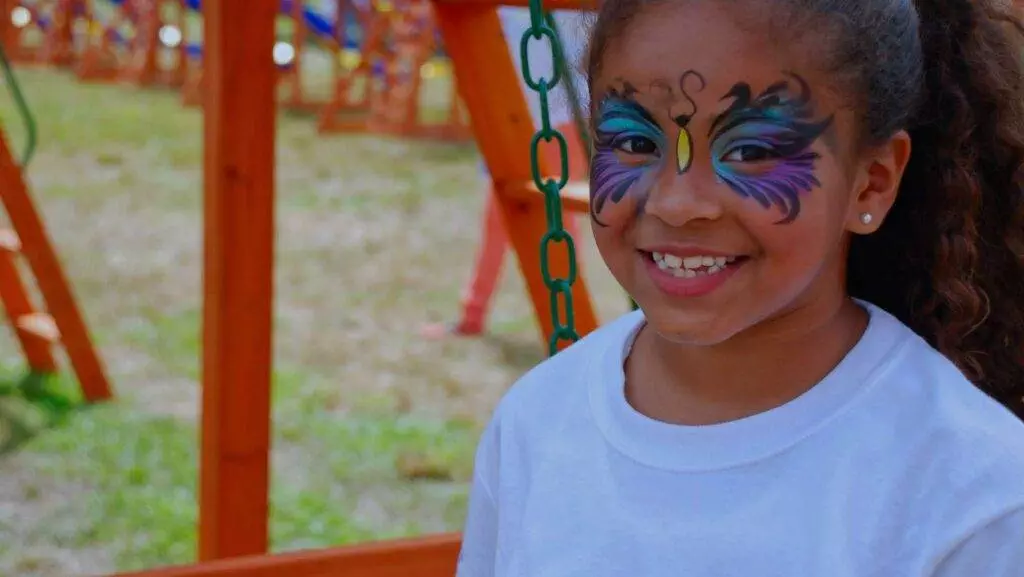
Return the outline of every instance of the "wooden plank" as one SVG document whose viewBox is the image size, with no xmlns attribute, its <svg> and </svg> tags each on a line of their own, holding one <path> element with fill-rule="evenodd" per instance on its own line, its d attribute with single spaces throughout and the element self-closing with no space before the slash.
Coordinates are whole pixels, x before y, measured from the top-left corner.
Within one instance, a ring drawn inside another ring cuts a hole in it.
<svg viewBox="0 0 1024 577">
<path fill-rule="evenodd" d="M 271 58 L 278 2 L 245 0 L 203 2 L 204 26 L 204 282 L 203 338 L 199 555 L 200 561 L 264 553 L 267 549 L 271 379 L 274 215 L 276 70 Z"/>
<path fill-rule="evenodd" d="M 589 199 L 590 195 L 589 182 L 570 182 L 561 191 L 562 204 L 564 213 L 576 213 L 589 214 Z M 517 187 L 511 186 L 507 187 L 508 194 L 513 195 L 517 198 L 528 199 L 533 198 L 539 202 L 543 202 L 543 194 L 532 181 L 523 187 Z"/>
<path fill-rule="evenodd" d="M 248 557 L 124 574 L 115 577 L 349 577 L 450 577 L 454 576 L 461 538 L 455 534 L 442 534 L 423 538 L 380 542 L 362 545 L 321 550 L 296 552 L 262 557 Z"/>
<path fill-rule="evenodd" d="M 13 229 L 21 243 L 21 253 L 34 274 L 37 285 L 48 310 L 56 322 L 61 335 L 63 344 L 81 387 L 86 400 L 92 402 L 107 400 L 113 396 L 104 368 L 94 347 L 83 317 L 62 266 L 45 228 L 41 217 L 31 197 L 20 166 L 13 157 L 5 136 L 0 129 L 0 200 L 8 213 Z"/>
<path fill-rule="evenodd" d="M 51 344 L 56 343 L 60 340 L 61 335 L 54 319 L 49 314 L 40 312 L 33 312 L 16 317 L 16 328 L 26 331 L 35 336 Z"/>
<path fill-rule="evenodd" d="M 524 199 L 522 193 L 532 181 L 528 150 L 535 129 L 493 4 L 471 0 L 457 2 L 435 1 L 435 8 L 444 46 L 453 63 L 459 90 L 471 118 L 472 128 L 493 180 L 511 242 L 515 250 L 545 342 L 553 332 L 549 291 L 541 278 L 540 242 L 548 228 L 542 198 Z M 584 278 L 579 275 L 573 288 L 576 328 L 580 335 L 591 332 L 598 324 Z M 553 276 L 564 276 L 569 268 L 564 247 L 557 245 L 551 253 L 550 269 Z M 542 174 L 554 173 L 541 159 Z M 561 342 L 562 347 L 571 343 Z"/>
<path fill-rule="evenodd" d="M 5 311 L 29 365 L 36 372 L 51 373 L 57 371 L 57 364 L 51 348 L 51 341 L 40 335 L 34 334 L 19 322 L 34 312 L 28 294 L 28 290 L 22 280 L 13 257 L 20 248 L 20 243 L 15 235 L 9 231 L 0 230 L 0 308 Z"/>
<path fill-rule="evenodd" d="M 5 251 L 11 254 L 19 253 L 21 249 L 21 242 L 14 231 L 7 229 L 0 229 L 0 251 Z"/>
</svg>

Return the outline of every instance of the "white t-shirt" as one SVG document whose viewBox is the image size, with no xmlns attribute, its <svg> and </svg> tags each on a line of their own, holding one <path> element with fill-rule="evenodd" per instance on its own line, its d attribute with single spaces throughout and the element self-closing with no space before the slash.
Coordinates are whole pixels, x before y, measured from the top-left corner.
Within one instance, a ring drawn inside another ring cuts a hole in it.
<svg viewBox="0 0 1024 577">
<path fill-rule="evenodd" d="M 890 314 L 863 302 L 871 317 L 863 338 L 830 374 L 807 393 L 779 408 L 729 423 L 696 427 L 670 425 L 650 419 L 635 411 L 625 399 L 623 362 L 644 316 L 638 311 L 623 316 L 530 371 L 503 397 L 479 444 L 458 577 L 1024 577 L 1024 424 L 969 383 L 952 364 Z"/>
</svg>

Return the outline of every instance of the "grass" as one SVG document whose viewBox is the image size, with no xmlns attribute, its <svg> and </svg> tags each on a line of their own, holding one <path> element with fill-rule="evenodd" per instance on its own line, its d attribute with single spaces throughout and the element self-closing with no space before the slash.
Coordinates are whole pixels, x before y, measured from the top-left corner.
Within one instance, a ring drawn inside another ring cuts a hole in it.
<svg viewBox="0 0 1024 577">
<path fill-rule="evenodd" d="M 275 321 L 271 539 L 274 552 L 460 529 L 475 445 L 481 427 L 507 386 L 545 355 L 517 268 L 507 265 L 485 338 L 435 342 L 420 339 L 420 324 L 453 318 L 475 253 L 482 200 L 475 147 L 362 136 L 319 137 L 310 119 L 279 117 Z M 6 329 L 0 335 L 0 575 L 63 577 L 154 567 L 193 560 L 196 535 L 197 424 L 201 290 L 201 115 L 179 106 L 177 94 L 110 86 L 86 86 L 57 71 L 18 71 L 39 123 L 40 147 L 27 176 L 115 386 L 118 399 L 106 405 L 68 410 L 66 401 L 75 399 L 75 384 L 66 373 L 47 380 L 26 376 L 17 346 Z M 603 319 L 622 312 L 628 307 L 587 238 L 583 243 L 585 273 Z M 0 102 L 0 118 L 16 150 L 25 139 L 10 100 Z"/>
</svg>

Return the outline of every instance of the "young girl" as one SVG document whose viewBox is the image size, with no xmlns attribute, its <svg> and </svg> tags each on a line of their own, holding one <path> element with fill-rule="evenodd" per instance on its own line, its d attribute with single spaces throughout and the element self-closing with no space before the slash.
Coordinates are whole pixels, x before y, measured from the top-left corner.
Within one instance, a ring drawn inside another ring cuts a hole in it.
<svg viewBox="0 0 1024 577">
<path fill-rule="evenodd" d="M 595 149 L 590 185 L 596 242 L 608 267 L 641 308 L 608 324 L 525 375 L 503 398 L 479 445 L 458 575 L 462 577 L 1021 577 L 1024 573 L 1024 330 L 1024 189 L 1024 120 L 1021 27 L 996 12 L 995 0 L 604 0 L 593 31 L 588 66 Z"/>
</svg>

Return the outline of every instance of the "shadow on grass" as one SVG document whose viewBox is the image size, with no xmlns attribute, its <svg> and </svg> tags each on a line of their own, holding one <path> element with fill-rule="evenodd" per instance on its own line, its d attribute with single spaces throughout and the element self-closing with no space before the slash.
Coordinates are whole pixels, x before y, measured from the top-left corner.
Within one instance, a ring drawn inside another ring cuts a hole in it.
<svg viewBox="0 0 1024 577">
<path fill-rule="evenodd" d="M 56 376 L 29 371 L 21 375 L 8 375 L 0 376 L 0 457 L 8 455 L 39 434 L 64 422 L 70 414 L 82 407 L 74 396 L 63 390 Z"/>
</svg>

